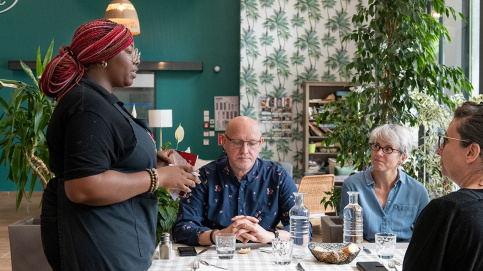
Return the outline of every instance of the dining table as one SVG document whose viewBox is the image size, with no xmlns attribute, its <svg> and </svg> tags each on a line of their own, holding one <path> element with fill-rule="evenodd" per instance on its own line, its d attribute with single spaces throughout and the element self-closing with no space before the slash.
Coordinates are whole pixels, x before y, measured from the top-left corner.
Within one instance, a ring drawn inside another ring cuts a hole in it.
<svg viewBox="0 0 483 271">
<path fill-rule="evenodd" d="M 363 243 L 364 248 L 353 261 L 347 264 L 330 264 L 323 262 L 319 262 L 309 251 L 304 259 L 293 259 L 289 265 L 275 265 L 270 244 L 249 243 L 245 245 L 237 243 L 235 254 L 232 259 L 218 259 L 215 245 L 207 247 L 200 246 L 195 248 L 198 253 L 205 249 L 204 252 L 196 256 L 180 257 L 177 248 L 179 246 L 184 246 L 177 244 L 173 245 L 173 249 L 170 259 L 163 260 L 157 259 L 152 259 L 152 265 L 149 270 L 154 271 L 162 270 L 165 271 L 191 271 L 195 260 L 199 261 L 203 260 L 216 267 L 200 265 L 199 271 L 211 270 L 220 271 L 226 270 L 235 271 L 244 271 L 261 270 L 265 271 L 286 270 L 300 270 L 296 268 L 298 262 L 303 267 L 305 271 L 318 270 L 358 270 L 356 263 L 361 262 L 377 261 L 384 263 L 376 254 L 375 243 Z M 399 264 L 392 268 L 387 269 L 392 270 L 402 271 L 402 264 L 408 243 L 397 243 L 394 259 Z M 246 254 L 238 253 L 245 248 L 250 248 L 250 252 Z M 216 268 L 221 267 L 225 269 Z"/>
</svg>

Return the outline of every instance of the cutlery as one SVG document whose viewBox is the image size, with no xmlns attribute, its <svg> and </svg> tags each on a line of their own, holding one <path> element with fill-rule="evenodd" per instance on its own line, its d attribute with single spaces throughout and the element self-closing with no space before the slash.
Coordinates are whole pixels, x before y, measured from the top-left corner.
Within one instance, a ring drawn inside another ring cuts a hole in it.
<svg viewBox="0 0 483 271">
<path fill-rule="evenodd" d="M 199 260 L 197 259 L 196 258 L 193 262 L 193 266 L 192 270 L 194 271 L 198 269 L 199 269 Z"/>
<path fill-rule="evenodd" d="M 205 247 L 204 249 L 200 251 L 197 255 L 199 255 L 205 252 L 209 249 L 209 247 Z"/>
<path fill-rule="evenodd" d="M 390 259 L 389 261 L 388 259 L 388 267 L 397 271 L 398 271 L 398 270 L 395 265 L 395 261 Z"/>
<path fill-rule="evenodd" d="M 368 254 L 372 254 L 372 252 L 368 249 L 365 247 L 363 247 L 363 251 L 367 253 Z"/>
<path fill-rule="evenodd" d="M 221 269 L 228 270 L 228 269 L 214 265 L 207 262 L 203 260 L 199 260 L 199 262 L 201 262 L 203 264 L 207 266 L 210 266 Z"/>
<path fill-rule="evenodd" d="M 305 270 L 300 263 L 297 263 L 296 268 L 298 271 L 305 271 Z"/>
</svg>

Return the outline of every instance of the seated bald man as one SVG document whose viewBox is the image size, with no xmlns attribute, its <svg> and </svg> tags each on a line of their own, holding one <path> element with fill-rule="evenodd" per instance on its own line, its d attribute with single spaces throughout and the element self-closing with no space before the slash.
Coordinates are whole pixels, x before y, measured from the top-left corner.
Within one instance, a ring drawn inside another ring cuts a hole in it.
<svg viewBox="0 0 483 271">
<path fill-rule="evenodd" d="M 271 162 L 262 160 L 257 158 L 263 142 L 258 124 L 255 120 L 245 116 L 233 118 L 228 124 L 222 142 L 227 155 L 199 169 L 201 183 L 194 188 L 186 197 L 181 199 L 177 219 L 173 227 L 173 238 L 175 242 L 193 246 L 214 244 L 216 235 L 220 233 L 235 233 L 238 240 L 244 243 L 251 242 L 267 243 L 276 237 L 289 237 L 289 228 L 290 224 L 289 211 L 294 205 L 294 197 L 293 192 L 298 192 L 294 181 L 283 168 Z M 284 227 L 277 231 L 276 226 L 281 221 Z"/>
</svg>

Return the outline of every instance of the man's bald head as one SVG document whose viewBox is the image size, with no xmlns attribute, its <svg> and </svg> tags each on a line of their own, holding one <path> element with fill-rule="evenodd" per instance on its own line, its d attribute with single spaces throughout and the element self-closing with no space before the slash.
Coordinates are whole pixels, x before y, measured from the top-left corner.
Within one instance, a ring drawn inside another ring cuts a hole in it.
<svg viewBox="0 0 483 271">
<path fill-rule="evenodd" d="M 257 122 L 253 119 L 249 117 L 245 116 L 238 116 L 229 121 L 226 128 L 225 133 L 226 134 L 230 136 L 230 134 L 241 130 L 249 130 L 251 135 L 260 138 L 261 134 L 259 126 Z"/>
</svg>

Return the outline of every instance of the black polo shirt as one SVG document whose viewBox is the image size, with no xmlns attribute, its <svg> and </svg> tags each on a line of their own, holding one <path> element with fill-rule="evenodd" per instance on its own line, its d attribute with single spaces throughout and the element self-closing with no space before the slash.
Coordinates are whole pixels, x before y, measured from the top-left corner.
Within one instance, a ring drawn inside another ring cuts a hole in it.
<svg viewBox="0 0 483 271">
<path fill-rule="evenodd" d="M 90 79 L 83 77 L 80 82 L 64 95 L 55 108 L 47 130 L 47 141 L 49 148 L 51 169 L 57 177 L 62 177 L 68 180 L 100 174 L 108 170 L 119 161 L 128 156 L 133 150 L 136 144 L 134 133 L 129 123 L 125 118 L 112 104 L 117 103 L 122 107 L 123 103 L 119 101 L 117 97 Z"/>
</svg>

